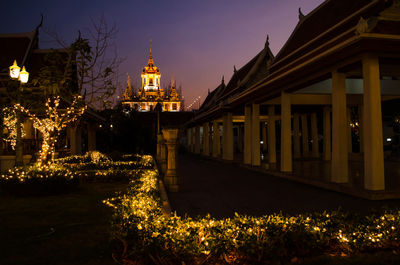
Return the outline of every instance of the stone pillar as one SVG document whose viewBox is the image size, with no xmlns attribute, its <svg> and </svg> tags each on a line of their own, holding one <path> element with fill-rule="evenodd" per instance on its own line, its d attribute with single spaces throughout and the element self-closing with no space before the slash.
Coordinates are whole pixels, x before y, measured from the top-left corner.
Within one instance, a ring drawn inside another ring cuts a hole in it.
<svg viewBox="0 0 400 265">
<path fill-rule="evenodd" d="M 298 113 L 294 113 L 293 118 L 293 131 L 294 129 L 293 136 L 294 158 L 299 158 L 301 157 L 300 146 L 300 131 L 299 120 L 300 116 Z"/>
<path fill-rule="evenodd" d="M 267 151 L 268 146 L 267 143 L 267 130 L 265 122 L 261 122 L 262 138 L 262 143 L 263 141 L 262 148 L 264 155 Z"/>
<path fill-rule="evenodd" d="M 234 156 L 233 147 L 234 143 L 233 134 L 233 125 L 232 114 L 233 113 L 229 112 L 223 115 L 223 159 L 226 160 L 233 160 Z"/>
<path fill-rule="evenodd" d="M 269 163 L 276 163 L 276 137 L 275 118 L 275 106 L 272 105 L 268 107 L 268 149 Z"/>
<path fill-rule="evenodd" d="M 187 128 L 187 139 L 188 139 L 187 144 L 187 148 L 190 152 L 191 150 L 191 140 L 192 142 L 191 135 L 191 128 Z M 157 146 L 157 156 L 159 156 L 159 151 Z"/>
<path fill-rule="evenodd" d="M 160 138 L 160 159 L 159 157 L 160 170 L 163 175 L 165 175 L 167 170 L 167 148 L 165 142 L 164 136 L 163 135 L 161 131 Z"/>
<path fill-rule="evenodd" d="M 327 161 L 331 160 L 331 128 L 330 107 L 324 107 L 323 112 L 323 160 Z"/>
<path fill-rule="evenodd" d="M 292 153 L 291 118 L 291 109 L 290 94 L 283 91 L 281 93 L 281 172 L 292 172 Z"/>
<path fill-rule="evenodd" d="M 73 126 L 69 128 L 70 130 L 70 143 L 71 155 L 81 155 L 82 151 L 81 144 L 81 138 L 82 138 L 81 134 L 81 130 L 80 128 L 76 126 Z"/>
<path fill-rule="evenodd" d="M 345 74 L 334 71 L 332 74 L 332 151 L 331 174 L 331 178 L 332 182 L 341 183 L 347 183 L 349 179 L 348 176 L 348 142 L 347 133 L 348 131 L 346 109 L 346 78 Z"/>
<path fill-rule="evenodd" d="M 220 130 L 218 122 L 215 119 L 213 122 L 213 145 L 212 156 L 215 157 L 219 157 L 220 155 Z"/>
<path fill-rule="evenodd" d="M 261 165 L 260 158 L 260 127 L 259 112 L 259 108 L 260 108 L 259 104 L 252 104 L 252 120 L 251 124 L 252 130 L 252 165 L 255 166 L 259 166 Z"/>
<path fill-rule="evenodd" d="M 209 124 L 207 121 L 203 126 L 203 155 L 209 156 L 210 154 L 210 145 L 209 128 Z"/>
<path fill-rule="evenodd" d="M 309 151 L 309 147 L 308 128 L 308 123 L 307 114 L 303 114 L 301 115 L 302 131 L 302 153 L 303 157 L 308 157 L 310 152 Z"/>
<path fill-rule="evenodd" d="M 317 117 L 316 113 L 312 113 L 311 116 L 311 125 L 312 143 L 312 157 L 317 158 L 319 157 L 319 149 L 318 134 Z"/>
<path fill-rule="evenodd" d="M 243 131 L 243 126 L 240 124 L 238 127 L 238 151 L 241 153 L 243 153 L 243 139 L 244 141 L 243 136 L 244 138 Z"/>
<path fill-rule="evenodd" d="M 348 152 L 351 153 L 352 153 L 352 137 L 351 116 L 351 108 L 349 107 L 347 107 L 347 113 L 346 111 L 347 119 L 347 130 Z"/>
<path fill-rule="evenodd" d="M 200 135 L 200 126 L 196 126 L 195 129 L 195 152 L 196 154 L 200 154 L 200 140 L 201 142 Z"/>
<path fill-rule="evenodd" d="M 369 190 L 385 190 L 384 165 L 384 160 L 382 126 L 381 99 L 380 77 L 379 60 L 377 56 L 373 55 L 367 55 L 362 60 L 364 93 L 363 100 L 364 109 L 363 114 L 364 151 L 364 187 Z"/>
<path fill-rule="evenodd" d="M 252 156 L 252 144 L 251 139 L 252 135 L 251 130 L 251 117 L 252 119 L 251 112 L 251 105 L 246 105 L 244 111 L 245 115 L 244 120 L 245 118 L 244 125 L 244 164 L 250 165 L 252 162 L 251 158 Z"/>
<path fill-rule="evenodd" d="M 363 120 L 363 106 L 361 105 L 359 106 L 358 107 L 358 113 L 359 121 L 358 119 L 359 133 L 360 151 L 360 153 L 363 153 L 364 151 L 364 135 Z"/>
<path fill-rule="evenodd" d="M 166 185 L 168 190 L 171 192 L 177 192 L 179 189 L 179 181 L 176 170 L 177 164 L 176 160 L 177 148 L 177 143 L 178 129 L 163 129 L 162 131 L 168 151 L 167 162 L 167 171 L 164 178 L 164 181 Z"/>
<path fill-rule="evenodd" d="M 192 135 L 191 133 L 192 137 L 192 144 L 191 149 L 192 153 L 195 153 L 196 137 L 196 127 L 192 127 Z"/>
<path fill-rule="evenodd" d="M 160 133 L 161 134 L 157 134 L 157 151 L 156 156 L 158 160 L 160 159 L 161 155 L 161 149 L 163 138 L 162 134 Z M 189 130 L 188 131 L 189 133 Z"/>
<path fill-rule="evenodd" d="M 96 125 L 94 124 L 88 124 L 87 128 L 88 132 L 88 151 L 95 151 L 96 149 Z"/>
</svg>

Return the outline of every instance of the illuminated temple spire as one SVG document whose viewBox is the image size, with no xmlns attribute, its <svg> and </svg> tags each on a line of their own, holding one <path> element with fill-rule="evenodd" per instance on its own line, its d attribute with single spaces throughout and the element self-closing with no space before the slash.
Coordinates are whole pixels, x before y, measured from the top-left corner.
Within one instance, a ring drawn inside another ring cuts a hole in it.
<svg viewBox="0 0 400 265">
<path fill-rule="evenodd" d="M 148 67 L 153 67 L 154 65 L 154 63 L 152 55 L 152 39 L 149 40 L 150 44 L 150 54 L 148 63 Z"/>
<path fill-rule="evenodd" d="M 132 88 L 131 79 L 129 75 L 129 73 L 127 73 L 127 86 L 125 92 L 123 96 L 124 99 L 126 100 L 130 99 L 130 98 L 132 95 Z"/>
</svg>

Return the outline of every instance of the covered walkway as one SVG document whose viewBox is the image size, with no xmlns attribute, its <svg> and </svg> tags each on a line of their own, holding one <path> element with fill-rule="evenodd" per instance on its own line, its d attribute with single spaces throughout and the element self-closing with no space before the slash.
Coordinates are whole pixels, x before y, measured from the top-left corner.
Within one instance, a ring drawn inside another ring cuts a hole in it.
<svg viewBox="0 0 400 265">
<path fill-rule="evenodd" d="M 214 217 L 232 217 L 235 212 L 258 216 L 282 211 L 284 213 L 293 214 L 338 209 L 340 206 L 343 210 L 364 214 L 374 209 L 379 209 L 385 206 L 392 207 L 400 207 L 400 200 L 371 201 L 295 182 L 275 176 L 251 170 L 235 163 L 226 163 L 207 159 L 189 154 L 178 156 L 178 174 L 181 179 L 180 192 L 168 194 L 172 209 L 182 216 L 186 214 L 192 217 L 209 213 Z"/>
</svg>

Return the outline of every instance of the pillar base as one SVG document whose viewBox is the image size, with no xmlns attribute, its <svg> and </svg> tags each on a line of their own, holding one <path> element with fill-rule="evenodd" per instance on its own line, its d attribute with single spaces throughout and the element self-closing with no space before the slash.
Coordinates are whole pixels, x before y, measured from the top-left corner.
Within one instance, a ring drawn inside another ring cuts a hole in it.
<svg viewBox="0 0 400 265">
<path fill-rule="evenodd" d="M 176 174 L 174 175 L 166 175 L 164 178 L 164 182 L 168 190 L 168 191 L 173 192 L 177 192 L 179 191 L 178 178 Z"/>
</svg>

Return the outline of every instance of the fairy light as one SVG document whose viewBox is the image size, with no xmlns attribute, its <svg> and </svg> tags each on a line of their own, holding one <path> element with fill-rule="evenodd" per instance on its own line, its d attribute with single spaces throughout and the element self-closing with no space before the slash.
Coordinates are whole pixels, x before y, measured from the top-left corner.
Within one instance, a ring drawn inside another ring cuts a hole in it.
<svg viewBox="0 0 400 265">
<path fill-rule="evenodd" d="M 10 142 L 10 144 L 13 150 L 15 150 L 17 134 L 17 114 L 15 108 L 7 107 L 6 107 L 2 109 L 3 117 L 3 124 L 7 130 L 8 134 L 5 138 L 2 139 L 6 141 L 6 142 Z M 24 138 L 26 134 L 23 127 L 21 127 L 22 138 L 23 136 Z"/>
<path fill-rule="evenodd" d="M 199 97 L 196 97 L 194 101 L 189 105 L 188 104 L 187 110 L 193 109 L 191 108 L 198 102 L 199 104 L 201 97 L 202 96 L 197 96 Z"/>
<path fill-rule="evenodd" d="M 23 113 L 27 115 L 29 119 L 33 121 L 33 126 L 43 134 L 43 140 L 41 148 L 39 152 L 40 157 L 39 159 L 39 163 L 43 163 L 47 161 L 50 155 L 49 163 L 54 159 L 55 149 L 55 145 L 57 141 L 59 135 L 62 130 L 70 123 L 75 121 L 84 113 L 87 108 L 86 104 L 82 107 L 76 107 L 81 100 L 81 96 L 75 96 L 71 105 L 65 109 L 59 109 L 60 99 L 61 97 L 57 96 L 53 98 L 48 98 L 45 105 L 46 107 L 46 113 L 45 118 L 40 118 L 30 111 L 19 104 L 14 105 L 16 109 L 18 109 Z"/>
</svg>

